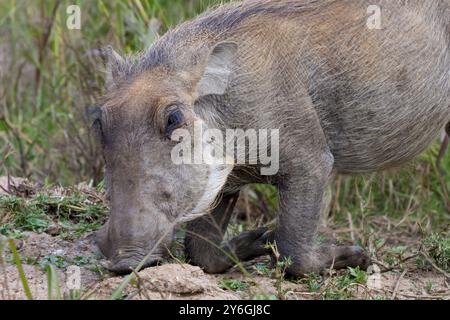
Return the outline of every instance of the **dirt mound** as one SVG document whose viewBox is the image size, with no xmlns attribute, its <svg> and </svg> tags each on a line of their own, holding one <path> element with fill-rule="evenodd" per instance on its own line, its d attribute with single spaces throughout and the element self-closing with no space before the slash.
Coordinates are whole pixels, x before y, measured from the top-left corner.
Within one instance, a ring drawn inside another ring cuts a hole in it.
<svg viewBox="0 0 450 320">
<path fill-rule="evenodd" d="M 139 272 L 125 289 L 123 293 L 125 298 L 132 299 L 210 299 L 238 299 L 238 296 L 220 289 L 217 284 L 215 277 L 206 274 L 198 267 L 185 264 L 167 264 L 156 267 L 149 268 Z M 99 298 L 111 295 L 114 290 L 117 289 L 124 279 L 123 277 L 108 278 L 99 284 Z"/>
<path fill-rule="evenodd" d="M 449 277 L 442 260 L 447 259 L 448 235 L 435 235 L 426 241 L 418 234 L 416 226 L 399 222 L 395 230 L 391 229 L 392 221 L 381 216 L 366 217 L 366 222 L 378 230 L 366 240 L 378 271 L 365 273 L 359 270 L 343 270 L 325 275 L 310 275 L 302 279 L 283 279 L 282 270 L 274 269 L 269 257 L 262 257 L 233 268 L 224 274 L 218 275 L 205 274 L 199 267 L 174 262 L 183 257 L 176 256 L 165 264 L 140 271 L 131 278 L 110 274 L 105 267 L 106 261 L 96 246 L 92 232 L 95 228 L 81 229 L 90 226 L 91 221 L 75 220 L 88 210 L 101 211 L 95 204 L 103 204 L 103 198 L 88 188 L 81 186 L 74 189 L 82 194 L 81 201 L 75 196 L 65 203 L 73 190 L 59 188 L 48 191 L 42 203 L 35 203 L 38 188 L 25 180 L 9 180 L 3 177 L 0 181 L 5 193 L 31 201 L 36 207 L 28 206 L 25 214 L 31 214 L 38 209 L 47 212 L 50 218 L 39 233 L 26 231 L 31 229 L 22 228 L 17 234 L 19 239 L 14 240 L 23 265 L 24 273 L 34 299 L 49 299 L 47 265 L 53 265 L 57 279 L 61 298 L 108 299 L 112 297 L 126 299 L 343 299 L 450 299 Z M 0 260 L 0 299 L 26 299 L 20 275 L 10 253 L 6 247 Z M 342 227 L 331 230 L 324 227 L 321 233 L 332 238 L 345 239 L 342 234 L 352 233 L 356 230 Z M 4 210 L 6 223 L 16 212 L 11 208 L 11 212 Z M 0 242 L 7 246 L 6 237 L 0 234 Z M 63 213 L 67 215 L 66 220 L 55 218 Z M 57 292 L 53 292 L 50 297 L 58 297 Z M 100 224 L 102 219 L 97 217 L 96 223 Z M 81 209 L 80 202 L 86 206 Z M 127 279 L 127 284 L 122 286 Z"/>
<path fill-rule="evenodd" d="M 185 264 L 166 264 L 146 269 L 137 273 L 117 296 L 118 298 L 138 300 L 143 299 L 246 299 L 250 298 L 317 299 L 355 298 L 362 299 L 450 299 L 450 293 L 446 277 L 440 273 L 409 268 L 403 273 L 401 269 L 373 274 L 368 273 L 368 277 L 363 283 L 346 285 L 343 276 L 330 278 L 316 279 L 312 278 L 295 281 L 280 281 L 272 276 L 255 272 L 254 263 L 265 264 L 261 261 L 254 261 L 248 265 L 249 276 L 235 268 L 227 273 L 219 275 L 207 275 L 198 267 Z M 48 276 L 43 267 L 48 263 L 55 265 L 61 296 L 66 298 L 76 292 L 79 299 L 109 299 L 127 278 L 126 276 L 114 276 L 101 267 L 105 262 L 94 243 L 92 234 L 75 240 L 66 240 L 43 233 L 26 232 L 24 239 L 15 241 L 22 259 L 24 273 L 34 299 L 48 299 Z M 0 265 L 0 299 L 27 299 L 17 268 L 8 257 L 8 250 L 5 250 L 5 263 Z M 79 287 L 73 285 L 74 275 L 73 270 L 78 273 Z M 52 297 L 56 298 L 56 292 L 52 292 Z"/>
<path fill-rule="evenodd" d="M 143 270 L 123 290 L 121 297 L 135 300 L 146 299 L 190 299 L 194 300 L 201 299 L 236 299 L 240 297 L 219 288 L 214 277 L 206 275 L 200 268 L 184 264 L 169 264 Z M 0 280 L 0 299 L 18 299 L 22 300 L 27 298 L 24 291 L 17 267 L 13 265 L 8 265 L 3 268 Z M 22 265 L 33 299 L 39 300 L 48 299 L 48 279 L 46 273 L 31 265 Z M 92 281 L 83 296 L 88 299 L 108 299 L 124 281 L 125 277 L 112 277 L 99 282 L 94 285 Z M 61 297 L 68 297 L 70 290 L 68 276 L 64 271 L 57 271 Z M 57 298 L 56 292 L 53 292 L 51 298 Z M 86 276 L 86 269 L 82 273 Z"/>
<path fill-rule="evenodd" d="M 68 296 L 73 286 L 73 268 L 79 273 L 80 285 L 80 293 L 84 298 L 97 299 L 108 299 L 127 277 L 116 277 L 103 270 L 92 271 L 92 266 L 104 266 L 106 262 L 99 253 L 94 241 L 92 234 L 73 241 L 64 240 L 44 233 L 39 234 L 26 231 L 24 239 L 15 241 L 19 253 L 24 261 L 23 267 L 26 278 L 34 299 L 48 299 L 48 277 L 43 268 L 47 262 L 56 266 L 61 296 Z M 236 299 L 239 297 L 219 288 L 216 277 L 204 273 L 200 268 L 186 264 L 166 264 L 140 271 L 137 275 L 125 288 L 122 294 L 122 298 L 133 299 Z M 17 267 L 11 264 L 0 266 L 0 299 L 27 299 L 21 282 Z"/>
</svg>

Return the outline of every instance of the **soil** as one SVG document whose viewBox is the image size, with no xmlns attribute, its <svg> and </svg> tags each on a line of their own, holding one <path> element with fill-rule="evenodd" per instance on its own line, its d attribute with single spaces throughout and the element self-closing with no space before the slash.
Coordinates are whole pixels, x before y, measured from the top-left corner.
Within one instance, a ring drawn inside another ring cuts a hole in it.
<svg viewBox="0 0 450 320">
<path fill-rule="evenodd" d="M 305 284 L 298 281 L 282 281 L 278 291 L 276 279 L 254 272 L 250 276 L 235 268 L 222 275 L 210 275 L 205 273 L 198 267 L 180 263 L 169 263 L 139 271 L 134 279 L 124 289 L 122 297 L 128 299 L 246 299 L 259 296 L 268 297 L 276 297 L 283 291 L 283 299 L 316 299 L 321 298 L 320 292 L 311 292 Z M 423 299 L 450 299 L 450 292 L 444 275 L 433 271 L 421 272 L 413 270 L 409 272 L 391 271 L 369 275 L 366 285 L 357 286 L 352 297 L 361 299 L 372 298 Z M 27 257 L 26 261 L 38 261 L 41 257 L 56 256 L 63 256 L 69 261 L 77 257 L 96 257 L 95 264 L 104 266 L 106 261 L 102 259 L 94 242 L 92 234 L 73 241 L 63 240 L 45 233 L 40 234 L 28 232 L 25 239 L 16 241 L 16 245 L 22 257 Z M 117 276 L 92 270 L 92 265 L 80 267 L 82 299 L 108 299 L 124 280 L 127 276 Z M 6 262 L 0 268 L 0 299 L 26 299 L 16 265 Z M 36 265 L 24 263 L 23 268 L 34 299 L 48 299 L 47 274 Z M 67 297 L 73 286 L 70 278 L 72 274 L 67 268 L 57 268 L 57 271 L 62 295 Z M 232 279 L 249 284 L 247 288 L 235 291 L 222 289 L 218 286 L 222 279 Z M 250 271 L 255 262 L 244 264 Z M 431 290 L 425 290 L 430 283 L 434 284 Z"/>
<path fill-rule="evenodd" d="M 60 294 L 52 291 L 50 298 L 108 299 L 112 297 L 127 299 L 234 299 L 322 299 L 326 298 L 355 299 L 450 299 L 449 275 L 434 266 L 420 267 L 417 262 L 421 241 L 415 225 L 399 225 L 391 229 L 391 221 L 382 216 L 375 216 L 367 223 L 376 229 L 374 237 L 387 240 L 375 250 L 369 237 L 366 247 L 372 254 L 372 258 L 377 264 L 368 269 L 366 280 L 341 287 L 338 281 L 345 271 L 318 277 L 318 286 L 307 279 L 285 279 L 270 268 L 269 258 L 262 258 L 244 263 L 241 268 L 234 267 L 226 273 L 218 275 L 206 274 L 201 268 L 180 262 L 176 259 L 158 266 L 145 269 L 130 277 L 110 274 L 105 267 L 107 262 L 100 253 L 94 241 L 94 235 L 89 233 L 77 239 L 69 240 L 61 238 L 56 226 L 49 225 L 45 233 L 25 232 L 22 239 L 14 240 L 16 248 L 22 259 L 23 270 L 34 299 L 49 299 L 47 264 L 55 266 L 56 277 L 50 277 L 54 282 L 57 277 Z M 0 252 L 0 299 L 27 299 L 18 269 L 14 263 L 4 237 L 0 235 L 0 247 L 5 252 Z M 34 193 L 36 187 L 17 178 L 9 184 L 5 177 L 0 177 L 0 194 L 11 192 L 9 185 L 16 185 L 13 192 L 24 197 Z M 335 239 L 342 239 L 344 234 L 353 234 L 354 230 L 324 223 L 321 228 L 320 233 Z M 387 258 L 399 260 L 395 263 L 387 267 L 383 263 Z M 408 248 L 399 255 L 395 250 L 401 247 Z M 123 284 L 123 290 L 117 295 L 118 288 Z"/>
</svg>

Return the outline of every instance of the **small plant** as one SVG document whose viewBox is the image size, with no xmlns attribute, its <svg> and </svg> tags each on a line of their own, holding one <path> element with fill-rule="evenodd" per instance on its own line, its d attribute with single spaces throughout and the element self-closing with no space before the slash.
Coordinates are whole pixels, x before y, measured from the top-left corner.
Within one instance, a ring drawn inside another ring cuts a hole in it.
<svg viewBox="0 0 450 320">
<path fill-rule="evenodd" d="M 67 260 L 66 257 L 59 255 L 47 255 L 40 259 L 38 263 L 39 267 L 43 270 L 47 270 L 45 269 L 50 265 L 54 266 L 58 268 L 63 269 L 67 268 L 70 264 Z"/>
<path fill-rule="evenodd" d="M 268 244 L 268 247 L 272 250 L 273 256 L 275 263 L 275 267 L 273 271 L 272 276 L 276 279 L 275 286 L 277 291 L 277 295 L 279 299 L 284 299 L 289 292 L 285 290 L 282 286 L 284 282 L 284 278 L 287 268 L 292 265 L 292 257 L 286 257 L 282 258 L 277 248 L 276 242 Z"/>
<path fill-rule="evenodd" d="M 425 239 L 424 238 L 423 244 L 425 248 L 427 253 L 434 261 L 438 267 L 447 272 L 450 272 L 450 238 L 447 233 L 434 233 L 429 236 Z"/>
<path fill-rule="evenodd" d="M 385 251 L 385 255 L 384 260 L 388 265 L 392 266 L 401 264 L 402 261 L 404 257 L 407 247 L 403 246 L 396 246 L 398 247 L 387 248 Z"/>
<path fill-rule="evenodd" d="M 13 195 L 4 195 L 0 196 L 0 218 L 5 220 L 0 229 L 0 233 L 10 238 L 21 238 L 23 231 L 31 231 L 40 233 L 46 231 L 50 225 L 54 225 L 59 228 L 58 233 L 61 238 L 69 239 L 78 237 L 85 233 L 99 229 L 104 222 L 107 209 L 102 200 L 97 196 L 93 197 L 90 193 L 86 193 L 77 190 L 67 189 L 62 195 L 56 190 L 43 190 L 30 198 L 25 198 Z"/>
<path fill-rule="evenodd" d="M 29 231 L 42 232 L 48 227 L 50 220 L 46 215 L 43 209 L 38 206 L 34 201 L 30 201 L 24 198 L 13 196 L 4 196 L 0 196 L 0 214 L 2 211 L 6 215 L 11 216 L 11 220 L 0 229 L 4 235 L 9 236 L 17 231 L 13 229 L 16 228 L 22 231 Z"/>
<path fill-rule="evenodd" d="M 434 283 L 432 281 L 428 281 L 425 288 L 426 292 L 430 294 L 432 293 L 434 287 Z"/>
<path fill-rule="evenodd" d="M 90 256 L 77 256 L 72 259 L 72 261 L 73 263 L 78 266 L 82 266 L 90 264 L 94 259 L 94 257 Z"/>
<path fill-rule="evenodd" d="M 274 271 L 265 263 L 256 263 L 253 267 L 257 274 L 269 277 L 272 275 L 270 274 Z"/>
<path fill-rule="evenodd" d="M 230 279 L 224 278 L 219 281 L 219 287 L 226 290 L 237 291 L 244 290 L 248 288 L 249 286 L 249 284 L 240 280 L 236 279 Z"/>
<path fill-rule="evenodd" d="M 83 296 L 82 297 L 82 292 L 79 290 L 72 289 L 65 293 L 64 296 L 64 300 L 82 300 Z"/>
<path fill-rule="evenodd" d="M 358 267 L 354 268 L 348 267 L 348 272 L 354 282 L 360 284 L 365 284 L 367 281 L 367 274 L 364 270 L 360 270 L 360 268 Z"/>
<path fill-rule="evenodd" d="M 7 238 L 12 239 L 20 239 L 24 238 L 24 234 L 22 231 L 15 229 L 11 223 L 6 223 L 0 226 L 0 235 L 5 235 Z"/>
<path fill-rule="evenodd" d="M 305 283 L 307 286 L 309 291 L 312 292 L 318 292 L 322 286 L 323 283 L 322 278 L 319 274 L 315 273 L 307 273 L 304 278 L 300 280 L 301 283 Z"/>
<path fill-rule="evenodd" d="M 360 284 L 365 284 L 367 280 L 367 275 L 365 271 L 359 269 L 359 267 L 355 268 L 349 268 L 342 275 L 330 277 L 328 280 L 328 283 L 323 293 L 323 298 L 325 299 L 336 300 L 349 299 L 353 297 L 353 286 Z"/>
</svg>

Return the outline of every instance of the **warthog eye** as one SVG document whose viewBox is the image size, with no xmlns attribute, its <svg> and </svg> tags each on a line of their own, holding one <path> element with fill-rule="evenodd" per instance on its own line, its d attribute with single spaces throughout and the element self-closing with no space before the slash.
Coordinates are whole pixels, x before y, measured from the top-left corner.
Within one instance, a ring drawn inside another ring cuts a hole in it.
<svg viewBox="0 0 450 320">
<path fill-rule="evenodd" d="M 167 119 L 167 123 L 165 129 L 164 134 L 166 138 L 170 138 L 174 130 L 178 129 L 179 128 L 184 125 L 185 120 L 182 111 L 178 110 L 173 110 L 169 115 Z"/>
<path fill-rule="evenodd" d="M 94 135 L 95 139 L 103 145 L 104 145 L 104 137 L 101 120 L 100 119 L 96 119 L 93 123 L 91 129 L 91 131 Z"/>
</svg>

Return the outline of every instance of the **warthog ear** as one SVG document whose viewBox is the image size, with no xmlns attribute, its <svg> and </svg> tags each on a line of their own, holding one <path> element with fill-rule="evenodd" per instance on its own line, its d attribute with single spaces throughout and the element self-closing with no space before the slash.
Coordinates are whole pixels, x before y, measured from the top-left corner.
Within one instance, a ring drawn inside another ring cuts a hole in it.
<svg viewBox="0 0 450 320">
<path fill-rule="evenodd" d="M 215 94 L 219 95 L 224 94 L 228 84 L 229 77 L 231 73 L 233 59 L 237 50 L 237 44 L 232 42 L 223 42 L 216 45 L 208 57 L 202 77 L 197 86 L 197 90 L 199 97 L 206 95 Z"/>
<path fill-rule="evenodd" d="M 107 87 L 110 87 L 115 84 L 118 80 L 120 76 L 121 72 L 124 68 L 125 64 L 125 61 L 110 45 L 102 49 L 102 55 L 105 62 L 106 68 L 106 75 L 105 82 Z"/>
</svg>

